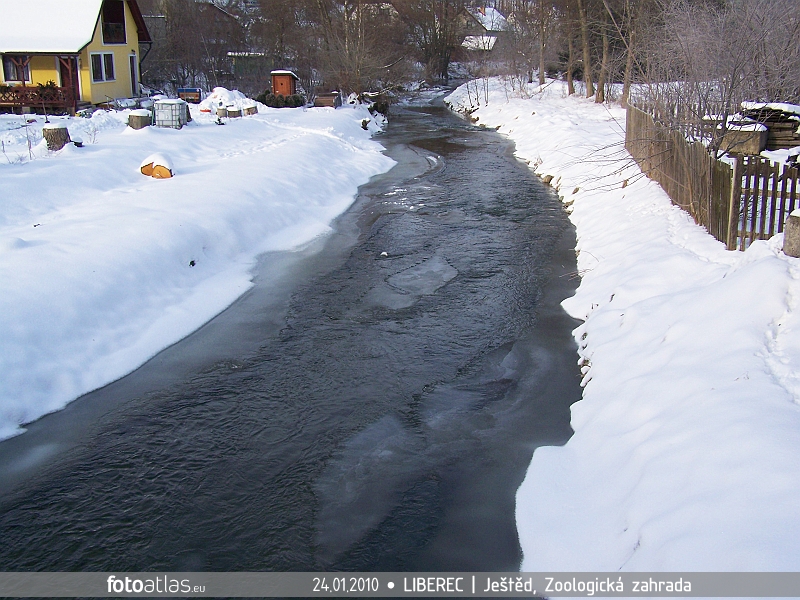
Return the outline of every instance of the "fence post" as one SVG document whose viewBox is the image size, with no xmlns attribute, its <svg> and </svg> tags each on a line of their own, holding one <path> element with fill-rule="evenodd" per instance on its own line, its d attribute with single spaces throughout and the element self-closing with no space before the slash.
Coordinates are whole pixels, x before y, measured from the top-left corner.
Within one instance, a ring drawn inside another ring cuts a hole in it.
<svg viewBox="0 0 800 600">
<path fill-rule="evenodd" d="M 737 247 L 737 242 L 739 223 L 739 211 L 742 189 L 741 185 L 742 171 L 742 154 L 734 154 L 734 165 L 732 179 L 731 194 L 729 200 L 728 213 L 727 234 L 726 243 L 728 250 L 735 250 Z"/>
</svg>

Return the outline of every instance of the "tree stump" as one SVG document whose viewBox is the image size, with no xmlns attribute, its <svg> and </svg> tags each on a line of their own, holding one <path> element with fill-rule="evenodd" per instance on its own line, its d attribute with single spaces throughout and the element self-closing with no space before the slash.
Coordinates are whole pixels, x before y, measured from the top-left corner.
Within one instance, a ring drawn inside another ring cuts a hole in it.
<svg viewBox="0 0 800 600">
<path fill-rule="evenodd" d="M 42 130 L 43 136 L 47 143 L 48 150 L 53 151 L 58 151 L 71 141 L 67 127 L 64 123 L 51 123 L 45 125 Z"/>
<path fill-rule="evenodd" d="M 135 130 L 139 130 L 149 126 L 152 124 L 152 115 L 150 111 L 145 109 L 139 109 L 131 112 L 128 118 L 128 126 Z"/>
<path fill-rule="evenodd" d="M 784 233 L 783 252 L 789 256 L 800 258 L 800 211 L 794 210 L 787 219 L 784 228 Z"/>
</svg>

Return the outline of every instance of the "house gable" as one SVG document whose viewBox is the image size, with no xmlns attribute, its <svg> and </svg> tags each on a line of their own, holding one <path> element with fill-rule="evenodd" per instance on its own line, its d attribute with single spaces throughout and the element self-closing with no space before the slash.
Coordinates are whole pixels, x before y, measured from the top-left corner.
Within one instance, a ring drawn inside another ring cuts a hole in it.
<svg viewBox="0 0 800 600">
<path fill-rule="evenodd" d="M 0 54 L 44 54 L 77 53 L 92 41 L 103 0 L 30 0 L 21 3 L 16 0 L 0 0 L 0 14 L 4 16 L 0 20 Z"/>
<path fill-rule="evenodd" d="M 138 32 L 139 26 L 135 17 L 133 2 L 124 1 L 125 43 L 108 43 L 104 40 L 102 18 L 98 17 L 91 42 L 81 51 L 79 63 L 79 74 L 83 100 L 96 104 L 102 103 L 114 98 L 129 97 L 135 94 L 132 78 L 138 78 L 138 68 L 140 57 Z M 132 77 L 131 71 L 133 67 L 134 72 Z"/>
<path fill-rule="evenodd" d="M 140 52 L 139 43 L 151 40 L 136 0 L 119 0 L 119 5 L 109 4 L 105 12 L 108 22 L 104 24 L 103 13 L 104 0 L 27 0 L 23 10 L 9 0 L 0 0 L 0 13 L 4 17 L 0 22 L 0 53 L 6 58 L 24 61 L 27 76 L 25 81 L 11 79 L 6 83 L 31 85 L 53 81 L 65 87 L 64 61 L 72 61 L 76 66 L 80 100 L 97 104 L 114 98 L 134 96 L 138 90 Z"/>
</svg>

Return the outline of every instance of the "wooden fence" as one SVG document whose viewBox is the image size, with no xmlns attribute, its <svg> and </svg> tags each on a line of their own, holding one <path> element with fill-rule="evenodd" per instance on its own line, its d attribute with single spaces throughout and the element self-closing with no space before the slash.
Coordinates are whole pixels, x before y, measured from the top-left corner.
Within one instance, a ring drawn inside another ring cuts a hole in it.
<svg viewBox="0 0 800 600">
<path fill-rule="evenodd" d="M 800 191 L 797 184 L 800 179 L 800 169 L 786 165 L 781 166 L 759 156 L 737 156 L 733 179 L 735 187 L 732 197 L 739 200 L 733 212 L 736 217 L 736 232 L 738 239 L 736 246 L 729 244 L 729 248 L 736 247 L 743 249 L 755 239 L 767 239 L 777 233 L 781 233 L 786 219 L 791 212 L 800 206 Z"/>
<path fill-rule="evenodd" d="M 658 122 L 649 114 L 629 104 L 627 111 L 627 119 L 625 147 L 646 175 L 660 184 L 675 204 L 690 213 L 697 223 L 705 227 L 709 233 L 732 249 L 745 249 L 754 239 L 767 239 L 782 231 L 786 216 L 800 204 L 800 191 L 798 185 L 800 170 L 795 166 L 773 164 L 763 157 L 734 155 L 732 165 L 712 157 L 701 142 L 689 142 L 682 131 L 672 129 Z"/>
</svg>

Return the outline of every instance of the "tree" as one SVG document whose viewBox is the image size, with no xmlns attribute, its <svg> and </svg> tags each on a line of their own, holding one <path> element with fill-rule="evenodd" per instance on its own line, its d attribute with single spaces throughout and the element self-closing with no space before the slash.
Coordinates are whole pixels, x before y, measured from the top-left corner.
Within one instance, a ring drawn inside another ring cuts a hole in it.
<svg viewBox="0 0 800 600">
<path fill-rule="evenodd" d="M 742 100 L 792 102 L 800 100 L 800 46 L 797 42 L 800 31 L 800 4 L 795 0 L 732 0 L 718 4 L 674 0 L 661 5 L 659 21 L 649 23 L 648 44 L 644 47 L 643 74 L 647 84 L 644 90 L 645 100 L 655 107 L 661 120 L 672 126 L 700 130 L 709 119 L 720 127 L 704 128 L 711 141 L 710 149 L 718 153 L 727 130 L 729 117 L 738 112 Z"/>
<path fill-rule="evenodd" d="M 410 40 L 418 50 L 430 76 L 448 81 L 449 77 L 448 71 L 451 58 L 454 51 L 463 41 L 465 24 L 464 13 L 466 6 L 464 0 L 396 0 L 392 3 L 408 29 Z"/>
<path fill-rule="evenodd" d="M 315 0 L 324 50 L 320 56 L 320 65 L 324 72 L 326 81 L 343 90 L 359 93 L 365 91 L 379 89 L 393 82 L 392 70 L 404 57 L 406 50 L 402 43 L 404 32 L 393 8 L 366 0 Z"/>
</svg>

